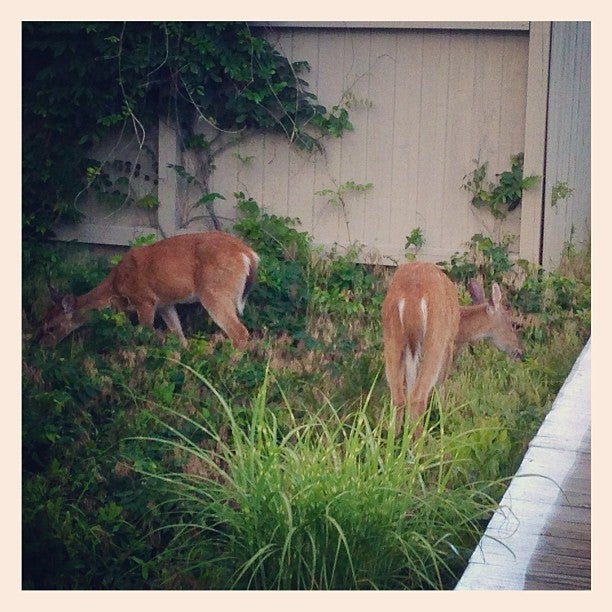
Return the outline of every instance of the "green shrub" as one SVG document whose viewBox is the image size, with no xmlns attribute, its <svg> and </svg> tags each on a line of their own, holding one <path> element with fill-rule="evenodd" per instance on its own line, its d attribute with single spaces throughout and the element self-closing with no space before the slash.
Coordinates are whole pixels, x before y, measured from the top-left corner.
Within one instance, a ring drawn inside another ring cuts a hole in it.
<svg viewBox="0 0 612 612">
<path fill-rule="evenodd" d="M 311 239 L 307 233 L 296 230 L 297 220 L 280 217 L 263 212 L 252 198 L 246 199 L 243 193 L 237 193 L 237 206 L 242 216 L 234 225 L 235 230 L 260 255 L 260 265 L 257 282 L 250 295 L 245 312 L 245 320 L 247 325 L 255 329 L 265 329 L 275 332 L 285 332 L 297 338 L 306 335 L 306 312 L 309 299 L 309 289 L 306 276 L 310 253 Z"/>
<path fill-rule="evenodd" d="M 509 247 L 513 240 L 512 237 L 507 237 L 499 243 L 494 242 L 491 238 L 476 233 L 471 239 L 468 251 L 462 254 L 456 253 L 450 258 L 450 264 L 444 261 L 439 263 L 453 281 L 465 284 L 472 278 L 482 278 L 487 286 L 495 282 L 501 282 L 507 272 L 511 270 L 512 266 L 509 255 Z"/>
<path fill-rule="evenodd" d="M 327 253 L 312 249 L 310 236 L 295 229 L 293 221 L 265 214 L 250 200 L 244 200 L 242 235 L 262 254 L 262 276 L 247 303 L 248 326 L 255 334 L 247 352 L 237 354 L 204 314 L 188 329 L 189 348 L 185 350 L 171 333 L 163 338 L 107 310 L 92 313 L 90 323 L 50 350 L 30 341 L 44 310 L 47 272 L 59 288 L 86 291 L 109 270 L 108 258 L 91 263 L 86 249 L 69 245 L 45 245 L 38 263 L 24 279 L 24 309 L 28 322 L 23 338 L 22 427 L 23 585 L 26 589 L 267 588 L 450 588 L 466 561 L 493 501 L 499 498 L 590 332 L 589 255 L 568 248 L 559 273 L 542 272 L 523 263 L 504 270 L 503 246 L 480 240 L 461 262 L 474 263 L 486 286 L 499 277 L 509 299 L 521 309 L 518 318 L 525 346 L 525 361 L 513 362 L 484 342 L 462 350 L 440 394 L 432 399 L 425 436 L 417 447 L 389 435 L 389 397 L 383 374 L 380 310 L 389 270 L 355 263 L 357 252 Z M 285 303 L 285 314 L 271 309 L 275 298 Z M 378 542 L 382 552 L 370 554 Z"/>
</svg>

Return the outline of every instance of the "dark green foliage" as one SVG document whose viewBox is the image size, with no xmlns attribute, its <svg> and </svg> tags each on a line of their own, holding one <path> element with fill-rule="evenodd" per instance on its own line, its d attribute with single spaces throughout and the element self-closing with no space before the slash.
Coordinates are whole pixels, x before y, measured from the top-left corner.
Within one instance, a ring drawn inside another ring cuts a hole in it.
<svg viewBox="0 0 612 612">
<path fill-rule="evenodd" d="M 497 175 L 497 184 L 490 182 L 486 183 L 487 171 L 487 163 L 481 164 L 477 162 L 477 167 L 471 174 L 464 177 L 463 188 L 473 194 L 471 201 L 473 205 L 477 207 L 487 206 L 494 217 L 503 219 L 506 215 L 503 208 L 510 212 L 521 204 L 523 190 L 531 189 L 536 186 L 540 179 L 537 175 L 523 178 L 523 154 L 519 153 L 511 158 L 511 170 L 503 172 Z"/>
<path fill-rule="evenodd" d="M 494 282 L 501 282 L 504 276 L 511 270 L 512 266 L 509 255 L 509 249 L 512 239 L 508 238 L 499 243 L 494 242 L 491 238 L 476 233 L 471 239 L 468 251 L 462 254 L 456 253 L 450 258 L 450 262 L 438 262 L 440 266 L 444 269 L 453 281 L 464 284 L 472 278 L 482 279 L 488 287 Z"/>
<path fill-rule="evenodd" d="M 248 301 L 247 324 L 254 333 L 248 350 L 239 355 L 203 313 L 184 322 L 191 346 L 185 351 L 171 334 L 164 339 L 109 310 L 93 313 L 89 324 L 49 350 L 31 341 L 43 311 L 47 271 L 59 288 L 85 291 L 111 269 L 108 259 L 92 260 L 74 257 L 84 251 L 74 245 L 45 245 L 45 258 L 32 252 L 32 261 L 49 261 L 49 268 L 36 264 L 24 279 L 22 415 L 22 481 L 23 589 L 41 589 L 414 588 L 450 588 L 465 564 L 492 502 L 489 495 L 499 496 L 589 334 L 590 297 L 588 271 L 574 252 L 560 274 L 543 273 L 526 266 L 505 270 L 504 247 L 480 236 L 471 252 L 455 259 L 454 268 L 473 262 L 487 286 L 500 277 L 508 296 L 522 308 L 526 361 L 515 364 L 483 342 L 459 354 L 442 396 L 432 399 L 427 436 L 419 447 L 397 440 L 388 430 L 390 409 L 383 374 L 380 308 L 389 273 L 385 268 L 355 264 L 356 252 L 324 254 L 311 248 L 311 236 L 296 229 L 296 221 L 265 214 L 255 202 L 238 195 L 242 217 L 235 227 L 262 255 L 262 272 Z"/>
<path fill-rule="evenodd" d="M 305 338 L 306 315 L 309 298 L 309 291 L 306 274 L 309 264 L 311 238 L 307 233 L 298 231 L 295 227 L 300 221 L 268 214 L 262 211 L 254 200 L 245 198 L 244 194 L 238 193 L 236 197 L 238 201 L 237 207 L 242 216 L 234 225 L 235 230 L 260 255 L 260 265 L 257 282 L 251 293 L 251 297 L 247 303 L 245 318 L 249 327 L 287 333 L 295 338 Z"/>
<path fill-rule="evenodd" d="M 529 276 L 516 294 L 515 302 L 522 311 L 530 313 L 543 312 L 553 309 L 559 311 L 575 311 L 588 310 L 590 306 L 590 292 L 579 279 L 564 276 L 547 272 L 539 269 L 536 274 Z"/>
<path fill-rule="evenodd" d="M 138 140 L 162 117 L 176 125 L 187 148 L 196 147 L 209 156 L 207 167 L 212 170 L 214 153 L 203 135 L 193 133 L 195 118 L 203 118 L 218 129 L 238 131 L 248 129 L 271 130 L 285 134 L 296 145 L 311 150 L 321 149 L 321 138 L 327 134 L 338 136 L 351 126 L 345 109 L 333 109 L 330 114 L 307 89 L 308 84 L 299 76 L 309 69 L 307 62 L 289 62 L 261 35 L 252 31 L 247 24 L 234 22 L 95 22 L 24 22 L 23 27 L 23 121 L 23 236 L 29 238 L 49 235 L 56 221 L 75 222 L 81 217 L 75 201 L 84 188 L 92 187 L 113 197 L 112 185 L 104 185 L 105 175 L 96 160 L 89 159 L 91 147 L 108 135 L 110 129 L 118 127 L 134 132 Z M 156 202 L 149 199 L 139 204 L 154 207 Z M 124 189 L 115 189 L 117 197 L 123 197 Z"/>
</svg>

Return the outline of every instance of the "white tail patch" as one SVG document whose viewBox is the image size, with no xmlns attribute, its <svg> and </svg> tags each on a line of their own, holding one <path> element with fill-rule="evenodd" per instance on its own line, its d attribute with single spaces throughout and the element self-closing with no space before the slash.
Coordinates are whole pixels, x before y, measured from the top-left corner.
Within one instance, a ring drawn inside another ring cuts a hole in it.
<svg viewBox="0 0 612 612">
<path fill-rule="evenodd" d="M 407 345 L 404 356 L 405 378 L 405 386 L 407 395 L 409 396 L 415 384 L 422 353 L 422 343 L 418 342 L 414 348 L 414 355 Z M 422 331 L 421 338 L 424 338 L 427 328 L 428 311 L 426 298 L 424 296 L 420 302 L 420 307 Z M 402 314 L 405 307 L 405 299 L 400 300 Z"/>
<path fill-rule="evenodd" d="M 421 357 L 421 345 L 418 345 L 414 356 L 408 348 L 405 351 L 404 355 L 405 377 L 405 386 L 407 394 L 409 395 L 414 387 Z"/>
<path fill-rule="evenodd" d="M 246 283 L 248 277 L 251 270 L 251 260 L 246 253 L 242 253 L 242 257 L 244 262 L 244 273 L 242 277 L 241 281 L 237 289 L 236 298 L 235 300 L 237 312 L 242 315 L 245 307 L 246 301 L 245 291 Z"/>
<path fill-rule="evenodd" d="M 427 302 L 425 297 L 422 297 L 420 304 L 421 309 L 422 321 L 422 337 L 424 338 L 426 334 L 427 330 L 428 314 L 428 307 Z"/>
<path fill-rule="evenodd" d="M 398 310 L 399 318 L 402 329 L 404 328 L 404 319 L 403 321 L 405 306 L 405 299 L 401 299 L 398 303 Z"/>
</svg>

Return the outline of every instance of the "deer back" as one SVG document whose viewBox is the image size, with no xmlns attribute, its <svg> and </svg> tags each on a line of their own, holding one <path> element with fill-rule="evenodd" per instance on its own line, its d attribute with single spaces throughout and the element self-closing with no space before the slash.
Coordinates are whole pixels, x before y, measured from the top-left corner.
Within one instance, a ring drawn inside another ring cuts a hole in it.
<svg viewBox="0 0 612 612">
<path fill-rule="evenodd" d="M 246 295 L 255 279 L 259 259 L 256 253 L 236 237 L 219 231 L 174 236 L 150 245 L 132 248 L 101 283 L 89 292 L 81 296 L 66 295 L 59 297 L 55 295 L 55 304 L 44 318 L 41 341 L 43 345 L 52 346 L 85 322 L 88 311 L 109 306 L 126 311 L 136 311 L 141 323 L 152 325 L 155 310 L 172 308 L 175 304 L 199 301 L 206 305 L 213 319 L 236 326 L 235 311 L 242 312 Z"/>
<path fill-rule="evenodd" d="M 410 262 L 398 267 L 392 279 L 382 307 L 383 329 L 387 329 L 387 335 L 401 337 L 404 343 L 413 355 L 426 351 L 438 351 L 453 343 L 458 330 L 459 314 L 458 297 L 456 287 L 444 273 L 435 264 L 424 262 Z"/>
<path fill-rule="evenodd" d="M 173 304 L 197 301 L 199 295 L 204 291 L 215 295 L 222 299 L 228 297 L 233 300 L 238 293 L 241 297 L 246 278 L 257 269 L 258 257 L 251 249 L 235 237 L 220 231 L 174 236 L 150 245 L 135 248 L 129 251 L 118 265 L 113 283 L 113 290 L 115 294 L 128 300 L 130 306 L 137 309 L 140 304 L 151 300 L 158 304 Z"/>
</svg>

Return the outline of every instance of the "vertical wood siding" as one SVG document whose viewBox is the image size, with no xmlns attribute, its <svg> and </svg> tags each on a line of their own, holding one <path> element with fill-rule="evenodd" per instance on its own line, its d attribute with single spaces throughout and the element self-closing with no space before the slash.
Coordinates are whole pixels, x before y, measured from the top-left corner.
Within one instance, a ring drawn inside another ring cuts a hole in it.
<svg viewBox="0 0 612 612">
<path fill-rule="evenodd" d="M 476 211 L 469 201 L 471 196 L 461 188 L 464 176 L 476 168 L 475 160 L 489 163 L 489 176 L 510 168 L 510 156 L 523 151 L 529 33 L 510 32 L 282 28 L 270 34 L 280 50 L 294 60 L 307 59 L 312 69 L 305 79 L 328 108 L 347 100 L 350 105 L 350 117 L 355 129 L 338 140 L 327 140 L 325 155 L 312 158 L 289 147 L 281 138 L 269 135 L 254 138 L 223 154 L 217 161 L 213 188 L 230 199 L 234 191 L 246 192 L 270 212 L 300 218 L 303 228 L 312 233 L 318 243 L 328 245 L 359 241 L 383 257 L 402 260 L 407 235 L 416 227 L 422 228 L 426 242 L 419 256 L 436 261 L 462 249 L 476 231 L 500 237 L 508 233 L 518 235 L 520 228 L 520 207 L 501 224 L 484 211 Z M 334 188 L 349 181 L 374 184 L 368 192 L 346 194 L 348 230 L 341 210 L 329 204 L 317 191 Z"/>
<path fill-rule="evenodd" d="M 162 215 L 160 210 L 139 206 L 134 202 L 147 197 L 160 198 L 166 173 L 158 152 L 159 130 L 156 128 L 149 131 L 144 139 L 143 146 L 139 146 L 131 130 L 117 130 L 95 148 L 91 156 L 100 162 L 102 174 L 107 176 L 110 184 L 106 188 L 107 192 L 116 191 L 128 196 L 132 201 L 118 199 L 111 204 L 93 190 L 83 191 L 74 198 L 74 207 L 84 215 L 83 220 L 75 225 L 66 225 L 55 228 L 56 236 L 62 240 L 76 240 L 87 243 L 124 245 L 128 244 L 138 237 L 151 233 L 159 233 L 156 226 L 162 225 Z M 172 214 L 176 206 L 176 193 L 172 197 Z M 116 185 L 118 180 L 129 181 L 129 185 Z"/>
<path fill-rule="evenodd" d="M 228 228 L 236 216 L 234 192 L 254 198 L 267 212 L 298 219 L 319 245 L 348 245 L 355 241 L 366 246 L 365 253 L 388 262 L 403 260 L 407 235 L 419 226 L 426 241 L 418 257 L 438 262 L 464 250 L 471 237 L 478 231 L 499 240 L 509 234 L 517 237 L 512 250 L 535 262 L 541 256 L 546 268 L 556 264 L 564 243 L 572 237 L 576 242 L 589 238 L 590 218 L 590 25 L 578 22 L 554 23 L 551 43 L 550 22 L 534 22 L 527 28 L 476 29 L 375 27 L 294 27 L 290 24 L 266 30 L 266 35 L 291 61 L 307 60 L 312 70 L 302 76 L 327 108 L 347 105 L 354 128 L 340 139 L 327 138 L 325 154 L 311 155 L 295 149 L 282 137 L 271 134 L 252 135 L 220 153 L 209 189 L 227 198 L 216 203 L 217 214 Z M 202 194 L 168 167 L 179 164 L 193 174 L 198 162 L 182 152 L 171 127 L 160 124 L 160 130 L 148 135 L 147 148 L 157 153 L 159 187 L 133 182 L 130 188 L 138 198 L 142 189 L 160 198 L 158 215 L 131 205 L 110 212 L 91 201 L 78 200 L 87 215 L 85 223 L 57 230 L 59 238 L 123 245 L 141 234 L 155 231 L 162 235 L 208 229 L 212 224 L 193 206 Z M 510 168 L 510 156 L 525 151 L 525 173 L 545 176 L 542 186 L 526 193 L 522 204 L 502 222 L 470 204 L 470 194 L 460 187 L 478 163 L 488 162 L 489 177 Z M 123 140 L 112 139 L 94 157 L 111 161 L 139 155 L 149 171 L 150 159 Z M 346 213 L 316 192 L 336 188 L 348 182 L 373 185 L 369 191 L 345 194 Z M 574 193 L 552 206 L 552 189 L 564 181 Z M 187 210 L 198 219 L 185 224 Z"/>
<path fill-rule="evenodd" d="M 542 263 L 547 267 L 552 268 L 557 265 L 564 245 L 571 239 L 575 244 L 586 243 L 590 238 L 590 170 L 590 24 L 586 22 L 554 22 L 552 28 L 546 164 L 546 183 L 544 205 L 544 233 Z M 553 190 L 559 183 L 566 183 L 574 191 L 568 198 L 560 199 L 553 206 Z"/>
</svg>

